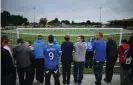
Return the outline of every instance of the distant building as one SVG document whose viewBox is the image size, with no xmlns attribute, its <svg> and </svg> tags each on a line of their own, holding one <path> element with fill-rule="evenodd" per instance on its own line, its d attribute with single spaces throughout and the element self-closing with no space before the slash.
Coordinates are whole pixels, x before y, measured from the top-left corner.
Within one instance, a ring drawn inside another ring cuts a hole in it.
<svg viewBox="0 0 133 85">
<path fill-rule="evenodd" d="M 129 19 L 125 19 L 119 20 L 112 20 L 107 22 L 109 22 L 109 26 L 114 27 L 120 27 L 125 28 L 129 28 L 133 29 L 133 18 Z"/>
</svg>

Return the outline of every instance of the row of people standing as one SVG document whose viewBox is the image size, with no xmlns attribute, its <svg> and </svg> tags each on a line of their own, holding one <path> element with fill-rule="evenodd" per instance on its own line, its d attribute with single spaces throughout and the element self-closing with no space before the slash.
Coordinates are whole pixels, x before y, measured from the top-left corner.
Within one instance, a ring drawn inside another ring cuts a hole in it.
<svg viewBox="0 0 133 85">
<path fill-rule="evenodd" d="M 83 75 L 83 71 L 85 62 L 85 56 L 87 52 L 86 51 L 88 48 L 88 52 L 91 47 L 89 47 L 88 43 L 85 42 L 85 40 L 84 36 L 78 36 L 77 39 L 77 44 L 76 42 L 73 46 L 73 43 L 69 41 L 70 37 L 69 35 L 64 36 L 65 42 L 62 43 L 61 48 L 61 49 L 52 35 L 51 34 L 48 38 L 49 44 L 47 47 L 46 45 L 42 37 L 43 36 L 38 36 L 38 41 L 37 39 L 34 43 L 34 51 L 33 53 L 33 49 L 30 45 L 28 41 L 27 44 L 30 47 L 28 47 L 24 45 L 22 39 L 19 39 L 17 40 L 18 46 L 15 47 L 12 55 L 11 49 L 9 50 L 8 48 L 7 50 L 10 54 L 10 55 L 12 62 L 10 62 L 10 66 L 11 64 L 12 68 L 15 68 L 14 61 L 15 58 L 17 65 L 17 70 L 19 75 L 19 79 L 20 85 L 32 85 L 34 77 L 34 72 L 36 72 L 36 80 L 40 83 L 43 84 L 44 80 L 44 72 L 45 74 L 45 83 L 46 85 L 50 85 L 50 80 L 51 74 L 53 74 L 55 79 L 55 85 L 60 85 L 59 76 L 59 65 L 58 65 L 60 53 L 59 54 L 60 49 L 62 52 L 61 59 L 63 71 L 63 84 L 70 84 L 70 79 L 71 65 L 73 61 L 74 61 L 74 82 L 80 85 L 81 84 L 82 84 Z M 98 85 L 101 85 L 102 75 L 102 71 L 103 65 L 106 59 L 106 54 L 107 56 L 106 69 L 106 76 L 105 81 L 107 82 L 111 82 L 113 73 L 113 69 L 115 62 L 117 58 L 117 51 L 112 48 L 117 48 L 117 44 L 114 42 L 110 36 L 109 41 L 106 46 L 106 42 L 102 39 L 103 35 L 102 33 L 97 33 L 96 38 L 97 39 L 94 44 L 93 47 L 94 52 L 95 50 L 94 63 L 94 71 L 96 79 L 96 82 L 94 82 Z M 2 42 L 2 47 L 7 46 L 9 45 L 6 45 L 8 41 L 7 37 L 4 36 Z M 12 69 L 12 73 L 11 71 L 12 77 L 12 83 L 15 81 L 15 77 L 13 78 L 14 77 L 16 72 Z M 74 49 L 74 60 L 72 55 Z M 89 53 L 89 55 L 93 55 L 93 53 Z M 3 52 L 2 51 L 4 57 L 5 55 L 5 53 Z M 26 78 L 24 78 L 24 76 L 26 73 Z M 5 51 L 5 49 L 6 48 L 1 48 L 4 49 L 3 51 Z M 91 61 L 90 65 L 90 67 L 92 63 Z M 11 57 L 14 56 L 14 58 Z M 12 85 L 16 85 L 14 84 L 12 84 Z M 111 49 L 113 50 L 108 50 Z M 92 62 L 92 57 L 91 60 Z M 3 63 L 5 66 L 4 62 Z M 5 85 L 7 84 L 2 84 Z M 106 50 L 107 48 L 107 52 Z M 45 56 L 45 60 L 44 58 Z"/>
</svg>

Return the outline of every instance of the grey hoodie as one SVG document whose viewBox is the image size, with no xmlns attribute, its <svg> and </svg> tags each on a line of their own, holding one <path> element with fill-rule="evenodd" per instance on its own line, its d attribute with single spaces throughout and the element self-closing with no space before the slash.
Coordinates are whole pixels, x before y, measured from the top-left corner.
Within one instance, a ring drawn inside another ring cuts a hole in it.
<svg viewBox="0 0 133 85">
<path fill-rule="evenodd" d="M 31 61 L 32 56 L 33 58 L 33 53 L 28 46 L 27 46 L 23 44 L 20 44 L 14 48 L 13 51 L 14 57 L 16 61 L 18 69 L 19 68 L 24 68 L 30 66 L 32 62 Z"/>
<path fill-rule="evenodd" d="M 74 61 L 79 62 L 84 62 L 85 60 L 85 56 L 87 47 L 87 43 L 85 42 L 78 42 L 74 44 Z"/>
</svg>

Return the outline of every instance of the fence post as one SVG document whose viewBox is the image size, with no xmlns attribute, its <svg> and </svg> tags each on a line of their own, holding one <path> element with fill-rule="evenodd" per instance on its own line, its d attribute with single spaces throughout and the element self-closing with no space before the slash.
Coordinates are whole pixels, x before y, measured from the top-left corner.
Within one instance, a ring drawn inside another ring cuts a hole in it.
<svg viewBox="0 0 133 85">
<path fill-rule="evenodd" d="M 19 32 L 18 28 L 16 29 L 17 35 L 17 40 L 19 37 Z"/>
<path fill-rule="evenodd" d="M 120 32 L 120 37 L 119 46 L 121 43 L 123 32 L 123 27 Z"/>
</svg>

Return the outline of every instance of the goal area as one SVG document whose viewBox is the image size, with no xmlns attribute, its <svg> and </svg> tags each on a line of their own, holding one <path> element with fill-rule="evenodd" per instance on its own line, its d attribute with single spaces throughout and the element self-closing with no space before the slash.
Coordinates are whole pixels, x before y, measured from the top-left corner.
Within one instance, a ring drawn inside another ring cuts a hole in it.
<svg viewBox="0 0 133 85">
<path fill-rule="evenodd" d="M 70 35 L 70 39 L 74 44 L 77 40 L 76 37 L 80 35 L 86 36 L 85 37 L 85 39 L 88 40 L 92 37 L 96 35 L 96 33 L 100 32 L 103 33 L 104 37 L 102 38 L 107 41 L 108 36 L 112 36 L 113 38 L 117 43 L 118 44 L 120 44 L 122 39 L 129 39 L 129 38 L 133 33 L 133 31 L 129 30 L 126 30 L 122 28 L 18 28 L 15 30 L 2 31 L 2 35 L 8 35 L 6 36 L 10 37 L 10 41 L 12 45 L 16 45 L 16 41 L 18 38 L 22 38 L 25 41 L 31 41 L 33 45 L 33 42 L 37 39 L 38 35 L 42 35 L 45 42 L 48 43 L 47 39 L 48 35 L 52 35 L 56 38 L 57 42 L 61 45 L 61 44 L 64 40 L 64 36 L 67 34 Z"/>
</svg>

